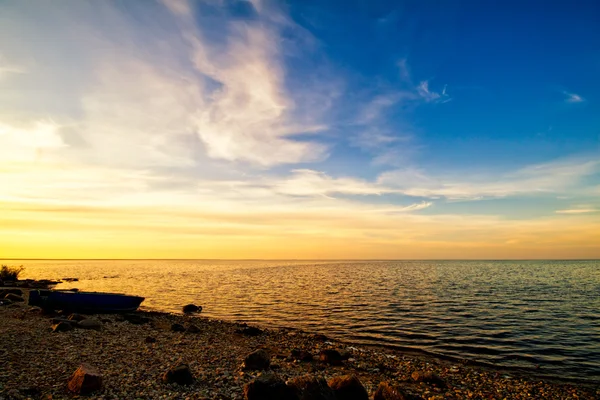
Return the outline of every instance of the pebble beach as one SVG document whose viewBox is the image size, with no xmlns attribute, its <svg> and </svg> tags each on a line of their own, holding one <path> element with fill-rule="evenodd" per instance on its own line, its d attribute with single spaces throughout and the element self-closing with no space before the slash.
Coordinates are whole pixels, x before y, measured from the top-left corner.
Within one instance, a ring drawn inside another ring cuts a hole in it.
<svg viewBox="0 0 600 400">
<path fill-rule="evenodd" d="M 355 376 L 372 399 L 382 381 L 401 389 L 405 399 L 600 399 L 600 385 L 596 382 L 564 382 L 482 367 L 384 348 L 358 346 L 316 334 L 290 329 L 264 329 L 240 323 L 208 319 L 199 314 L 189 315 L 149 312 L 138 312 L 128 318 L 121 315 L 97 315 L 81 317 L 98 324 L 92 329 L 56 329 L 57 323 L 69 316 L 44 314 L 39 308 L 29 306 L 24 302 L 0 306 L 0 399 L 68 399 L 78 397 L 66 387 L 70 378 L 81 364 L 92 365 L 102 375 L 102 386 L 88 397 L 103 399 L 248 399 L 248 385 L 268 375 L 286 383 L 307 375 L 329 381 L 336 377 Z M 194 380 L 185 386 L 165 381 L 166 372 L 179 365 L 187 365 Z M 249 368 L 247 356 L 258 350 L 265 359 L 262 366 Z"/>
</svg>

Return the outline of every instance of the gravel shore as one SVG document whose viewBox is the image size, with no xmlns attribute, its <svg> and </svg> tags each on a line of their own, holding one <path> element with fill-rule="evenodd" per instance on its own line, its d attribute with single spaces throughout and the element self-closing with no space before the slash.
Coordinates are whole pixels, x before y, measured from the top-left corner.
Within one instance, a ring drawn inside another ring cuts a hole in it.
<svg viewBox="0 0 600 400">
<path fill-rule="evenodd" d="M 385 381 L 404 388 L 407 393 L 428 399 L 600 399 L 600 386 L 596 383 L 565 383 L 541 380 L 526 376 L 410 354 L 391 349 L 363 347 L 340 342 L 322 336 L 289 329 L 251 329 L 241 324 L 208 319 L 203 317 L 157 313 L 135 313 L 149 320 L 131 322 L 118 315 L 96 315 L 87 317 L 101 322 L 100 329 L 74 329 L 63 332 L 51 332 L 52 317 L 44 314 L 38 309 L 20 303 L 0 307 L 0 399 L 63 399 L 76 397 L 67 390 L 67 381 L 82 362 L 93 366 L 102 374 L 103 388 L 88 397 L 103 399 L 244 399 L 244 386 L 265 372 L 243 369 L 245 356 L 258 349 L 265 349 L 272 359 L 269 369 L 285 380 L 308 374 L 328 379 L 342 375 L 356 375 L 372 397 L 379 383 Z M 189 365 L 195 383 L 186 386 L 164 383 L 161 377 L 171 367 L 183 363 Z M 321 352 L 328 349 L 337 350 L 344 360 L 329 363 L 318 359 Z M 433 371 L 435 381 L 422 381 L 417 375 Z M 173 324 L 183 325 L 183 330 Z"/>
</svg>

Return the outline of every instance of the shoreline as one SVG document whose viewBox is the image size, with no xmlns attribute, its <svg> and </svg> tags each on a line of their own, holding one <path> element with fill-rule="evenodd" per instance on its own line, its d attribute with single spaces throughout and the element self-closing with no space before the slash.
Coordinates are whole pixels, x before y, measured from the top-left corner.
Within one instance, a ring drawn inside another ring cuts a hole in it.
<svg viewBox="0 0 600 400">
<path fill-rule="evenodd" d="M 592 399 L 600 397 L 600 382 L 555 379 L 513 370 L 493 368 L 462 361 L 445 359 L 417 351 L 409 351 L 378 345 L 355 344 L 292 328 L 254 328 L 242 323 L 208 318 L 199 314 L 191 316 L 153 311 L 139 311 L 134 314 L 148 321 L 142 324 L 132 323 L 119 314 L 105 314 L 85 316 L 101 322 L 100 330 L 75 329 L 65 332 L 51 332 L 51 316 L 43 315 L 39 309 L 18 303 L 0 308 L 0 398 L 39 398 L 66 399 L 74 397 L 66 390 L 68 379 L 81 363 L 90 363 L 103 374 L 104 388 L 96 395 L 105 398 L 137 398 L 244 399 L 244 387 L 265 372 L 243 369 L 244 357 L 258 349 L 267 349 L 271 362 L 268 370 L 280 376 L 284 381 L 308 374 L 328 379 L 343 375 L 356 375 L 371 396 L 381 381 L 401 386 L 409 394 L 425 399 L 503 398 Z M 196 381 L 192 385 L 182 386 L 163 383 L 160 377 L 177 362 L 187 363 Z M 319 354 L 325 350 L 338 350 L 346 359 L 333 364 L 319 360 Z M 441 379 L 436 383 L 415 380 L 414 373 L 428 371 Z M 312 361 L 300 361 L 293 351 L 303 351 L 312 357 Z M 177 323 L 184 328 L 183 332 L 172 331 Z"/>
</svg>

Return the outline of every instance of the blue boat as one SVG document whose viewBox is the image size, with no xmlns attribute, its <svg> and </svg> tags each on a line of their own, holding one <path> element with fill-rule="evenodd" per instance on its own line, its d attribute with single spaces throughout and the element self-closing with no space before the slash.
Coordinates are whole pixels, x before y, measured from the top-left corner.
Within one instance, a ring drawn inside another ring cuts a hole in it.
<svg viewBox="0 0 600 400">
<path fill-rule="evenodd" d="M 45 309 L 60 310 L 71 312 L 86 313 L 110 313 L 131 312 L 136 311 L 145 298 L 141 297 L 114 293 L 92 292 L 64 291 L 59 290 L 32 290 L 29 294 L 29 305 L 38 306 Z"/>
</svg>

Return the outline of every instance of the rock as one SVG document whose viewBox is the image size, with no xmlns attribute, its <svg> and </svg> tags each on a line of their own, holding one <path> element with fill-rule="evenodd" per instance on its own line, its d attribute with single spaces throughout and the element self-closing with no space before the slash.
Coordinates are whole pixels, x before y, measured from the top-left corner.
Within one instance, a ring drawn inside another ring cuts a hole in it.
<svg viewBox="0 0 600 400">
<path fill-rule="evenodd" d="M 313 337 L 314 340 L 321 341 L 327 341 L 328 339 L 328 337 L 322 334 L 314 334 Z"/>
<path fill-rule="evenodd" d="M 7 293 L 4 297 L 5 300 L 9 300 L 12 302 L 24 302 L 24 301 L 23 297 L 13 293 Z"/>
<path fill-rule="evenodd" d="M 66 324 L 72 325 L 76 323 L 76 322 L 69 320 L 63 317 L 56 317 L 51 319 L 51 323 L 53 324 L 57 324 L 61 322 L 68 323 Z"/>
<path fill-rule="evenodd" d="M 77 278 L 62 278 L 62 281 L 67 282 L 76 282 L 80 280 Z"/>
<path fill-rule="evenodd" d="M 175 383 L 181 385 L 186 385 L 194 383 L 194 378 L 187 364 L 180 364 L 171 368 L 166 372 L 164 374 L 162 378 L 163 382 L 168 383 Z"/>
<path fill-rule="evenodd" d="M 82 364 L 75 372 L 68 382 L 68 389 L 72 392 L 81 395 L 86 395 L 101 389 L 102 385 L 102 376 L 95 368 L 88 364 Z"/>
<path fill-rule="evenodd" d="M 319 361 L 327 363 L 331 365 L 341 365 L 342 363 L 342 355 L 336 350 L 329 349 L 325 349 L 320 352 L 319 357 Z"/>
<path fill-rule="evenodd" d="M 85 319 L 78 322 L 77 321 L 76 327 L 84 329 L 101 330 L 102 328 L 102 323 L 99 321 L 95 319 Z"/>
<path fill-rule="evenodd" d="M 80 314 L 74 313 L 72 314 L 70 314 L 67 319 L 73 321 L 81 321 L 86 319 L 86 317 Z"/>
<path fill-rule="evenodd" d="M 269 368 L 270 362 L 270 356 L 268 352 L 262 348 L 251 353 L 245 358 L 244 363 L 244 369 L 249 370 L 265 370 Z"/>
<path fill-rule="evenodd" d="M 304 350 L 294 349 L 291 352 L 291 357 L 295 360 L 301 361 L 304 362 L 308 362 L 313 361 L 313 355 L 309 352 Z"/>
<path fill-rule="evenodd" d="M 23 291 L 20 289 L 5 289 L 1 291 L 0 292 L 0 297 L 2 297 L 6 295 L 7 294 L 14 294 L 19 296 L 23 296 Z"/>
<path fill-rule="evenodd" d="M 268 373 L 260 376 L 253 381 L 244 386 L 244 391 L 245 399 L 250 400 L 300 400 L 298 394 L 294 388 L 285 384 L 276 374 Z"/>
<path fill-rule="evenodd" d="M 328 383 L 330 387 L 334 392 L 337 400 L 369 400 L 368 393 L 358 378 L 352 375 L 343 375 L 345 376 L 340 376 L 330 379 Z"/>
<path fill-rule="evenodd" d="M 41 389 L 35 386 L 24 386 L 26 387 L 21 387 L 18 389 L 21 394 L 28 398 L 39 398 L 41 395 Z"/>
<path fill-rule="evenodd" d="M 305 375 L 293 379 L 287 382 L 288 386 L 295 388 L 299 396 L 300 400 L 336 400 L 334 392 L 328 385 L 324 378 L 320 377 L 316 377 L 309 375 Z"/>
<path fill-rule="evenodd" d="M 235 333 L 242 334 L 248 336 L 258 336 L 264 333 L 261 329 L 254 327 L 244 327 L 236 330 Z"/>
<path fill-rule="evenodd" d="M 73 326 L 69 323 L 65 322 L 58 322 L 60 323 L 53 324 L 52 327 L 52 332 L 63 332 L 73 330 Z"/>
<path fill-rule="evenodd" d="M 391 386 L 386 382 L 381 382 L 378 387 L 374 395 L 373 400 L 416 400 L 414 396 L 409 395 L 400 388 L 396 386 Z"/>
<path fill-rule="evenodd" d="M 129 313 L 131 314 L 124 314 L 121 316 L 123 320 L 127 321 L 132 324 L 139 325 L 145 324 L 150 322 L 150 318 L 145 317 L 141 315 L 133 313 Z"/>
<path fill-rule="evenodd" d="M 186 330 L 184 326 L 178 323 L 175 323 L 171 325 L 171 331 L 176 332 L 185 332 L 185 330 Z"/>
<path fill-rule="evenodd" d="M 184 306 L 183 307 L 183 312 L 187 314 L 188 313 L 198 313 L 202 311 L 202 306 L 197 306 L 193 304 L 188 304 Z"/>
<path fill-rule="evenodd" d="M 444 381 L 437 375 L 430 371 L 414 371 L 411 375 L 412 379 L 417 382 L 421 382 L 430 383 L 442 388 L 446 386 Z"/>
<path fill-rule="evenodd" d="M 186 328 L 186 332 L 189 333 L 199 333 L 201 331 L 199 327 L 193 324 L 191 324 Z"/>
<path fill-rule="evenodd" d="M 145 339 L 145 343 L 156 343 L 156 338 L 149 336 L 148 335 Z"/>
</svg>

